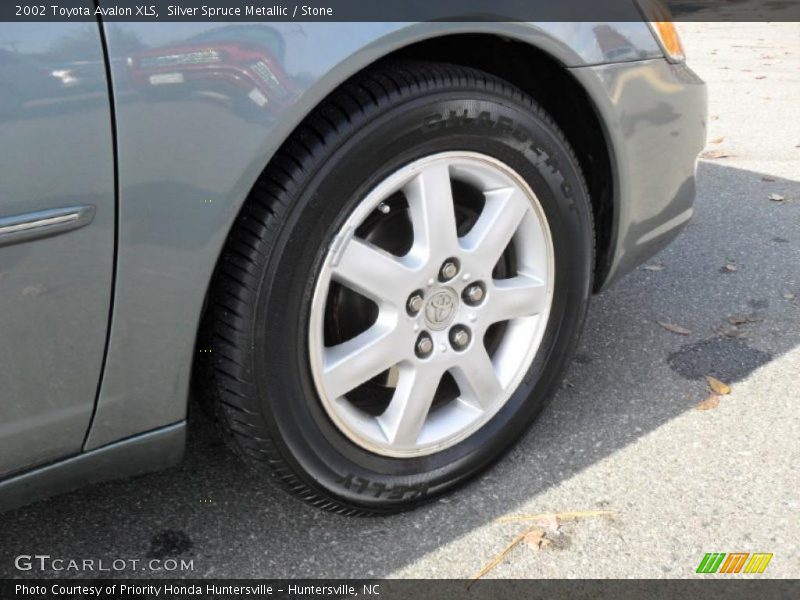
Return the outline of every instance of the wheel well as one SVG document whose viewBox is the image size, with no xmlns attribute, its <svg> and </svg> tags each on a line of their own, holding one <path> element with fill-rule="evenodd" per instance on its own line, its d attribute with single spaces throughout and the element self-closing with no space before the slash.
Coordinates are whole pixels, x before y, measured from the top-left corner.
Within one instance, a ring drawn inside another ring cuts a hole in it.
<svg viewBox="0 0 800 600">
<path fill-rule="evenodd" d="M 418 42 L 394 52 L 381 60 L 410 59 L 445 62 L 477 68 L 509 81 L 533 97 L 552 117 L 565 134 L 577 156 L 586 179 L 594 211 L 596 235 L 595 290 L 600 286 L 610 263 L 614 211 L 613 196 L 613 175 L 608 144 L 594 105 L 583 88 L 557 60 L 532 45 L 489 34 L 456 34 Z"/>
</svg>

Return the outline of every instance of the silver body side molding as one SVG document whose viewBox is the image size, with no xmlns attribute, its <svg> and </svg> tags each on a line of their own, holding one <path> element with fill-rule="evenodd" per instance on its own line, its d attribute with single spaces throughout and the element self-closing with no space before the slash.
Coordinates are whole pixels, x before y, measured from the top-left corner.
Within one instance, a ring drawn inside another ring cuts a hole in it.
<svg viewBox="0 0 800 600">
<path fill-rule="evenodd" d="M 0 246 L 4 246 L 39 239 L 56 235 L 80 228 L 92 222 L 96 208 L 92 205 L 85 205 L 46 210 L 6 217 L 0 217 Z"/>
</svg>

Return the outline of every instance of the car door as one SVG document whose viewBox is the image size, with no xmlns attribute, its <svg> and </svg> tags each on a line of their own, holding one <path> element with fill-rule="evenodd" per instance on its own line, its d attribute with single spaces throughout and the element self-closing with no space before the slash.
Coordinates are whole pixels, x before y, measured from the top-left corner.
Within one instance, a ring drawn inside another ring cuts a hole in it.
<svg viewBox="0 0 800 600">
<path fill-rule="evenodd" d="M 99 28 L 96 23 L 0 23 L 0 478 L 48 462 L 80 452 L 91 420 L 105 352 L 113 275 L 115 214 L 112 127 L 105 63 Z"/>
</svg>

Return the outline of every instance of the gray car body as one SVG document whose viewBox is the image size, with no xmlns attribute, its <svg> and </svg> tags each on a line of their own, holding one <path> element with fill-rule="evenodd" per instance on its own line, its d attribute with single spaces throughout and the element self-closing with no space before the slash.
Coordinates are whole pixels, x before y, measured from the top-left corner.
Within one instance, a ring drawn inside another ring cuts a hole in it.
<svg viewBox="0 0 800 600">
<path fill-rule="evenodd" d="M 83 23 L 0 24 L 0 80 L 20 91 L 14 97 L 0 96 L 0 385 L 0 506 L 8 507 L 90 482 L 163 468 L 179 461 L 183 451 L 189 391 L 198 328 L 214 268 L 229 231 L 252 186 L 278 148 L 310 111 L 347 78 L 387 55 L 422 41 L 447 36 L 477 34 L 521 42 L 552 58 L 586 92 L 602 125 L 613 174 L 613 210 L 608 257 L 595 288 L 602 289 L 664 246 L 692 217 L 695 157 L 705 142 L 706 88 L 687 66 L 668 61 L 646 23 L 452 23 L 283 23 L 239 25 L 212 23 L 118 23 L 102 26 Z M 192 72 L 199 46 L 220 44 L 255 52 L 269 68 L 257 86 L 239 65 L 226 65 L 227 75 Z M 84 210 L 81 222 L 70 228 L 14 239 L 3 234 L 3 224 L 27 222 L 42 212 L 76 207 Z M 627 43 L 613 47 L 597 37 L 610 28 Z"/>
</svg>

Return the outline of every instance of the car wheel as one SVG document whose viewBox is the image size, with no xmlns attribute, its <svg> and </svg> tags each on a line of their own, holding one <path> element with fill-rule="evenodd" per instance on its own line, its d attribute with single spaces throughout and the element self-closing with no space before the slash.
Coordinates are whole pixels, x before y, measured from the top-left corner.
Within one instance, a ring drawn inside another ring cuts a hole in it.
<svg viewBox="0 0 800 600">
<path fill-rule="evenodd" d="M 315 506 L 350 514 L 389 513 L 419 504 L 481 472 L 525 432 L 554 391 L 579 337 L 591 289 L 594 237 L 590 202 L 578 161 L 558 127 L 532 99 L 507 82 L 477 70 L 442 64 L 407 62 L 379 66 L 347 82 L 309 116 L 275 156 L 252 190 L 220 259 L 210 297 L 214 391 L 224 429 L 234 448 L 260 473 L 271 473 L 286 489 Z"/>
</svg>

